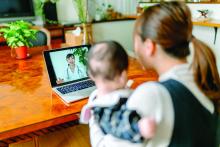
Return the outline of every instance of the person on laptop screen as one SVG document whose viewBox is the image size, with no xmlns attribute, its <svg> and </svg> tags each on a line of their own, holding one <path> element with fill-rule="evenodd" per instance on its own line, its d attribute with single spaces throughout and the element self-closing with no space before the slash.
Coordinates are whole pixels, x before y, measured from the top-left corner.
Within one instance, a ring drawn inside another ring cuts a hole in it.
<svg viewBox="0 0 220 147">
<path fill-rule="evenodd" d="M 86 77 L 87 76 L 86 71 L 85 69 L 79 67 L 76 63 L 75 57 L 72 53 L 68 53 L 66 56 L 66 59 L 68 66 L 65 71 L 64 74 L 65 75 L 64 78 L 58 78 L 56 82 L 58 83 L 56 84 L 60 84 L 61 83 L 70 81 L 75 80 Z"/>
</svg>

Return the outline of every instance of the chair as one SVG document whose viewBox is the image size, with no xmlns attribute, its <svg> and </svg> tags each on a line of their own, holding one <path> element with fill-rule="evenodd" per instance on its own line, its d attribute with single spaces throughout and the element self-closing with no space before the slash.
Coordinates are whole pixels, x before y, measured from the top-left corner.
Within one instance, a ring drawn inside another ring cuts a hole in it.
<svg viewBox="0 0 220 147">
<path fill-rule="evenodd" d="M 37 34 L 36 35 L 36 40 L 30 40 L 34 47 L 35 46 L 40 46 L 47 45 L 50 49 L 51 47 L 51 39 L 50 32 L 46 29 L 43 27 L 37 26 L 33 26 L 30 28 L 38 30 Z"/>
</svg>

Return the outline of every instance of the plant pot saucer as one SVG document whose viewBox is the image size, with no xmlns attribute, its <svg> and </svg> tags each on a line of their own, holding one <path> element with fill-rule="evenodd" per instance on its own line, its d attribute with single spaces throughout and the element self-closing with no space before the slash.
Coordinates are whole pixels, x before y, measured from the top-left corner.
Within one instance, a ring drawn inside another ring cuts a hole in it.
<svg viewBox="0 0 220 147">
<path fill-rule="evenodd" d="M 27 52 L 27 57 L 25 58 L 20 58 L 16 57 L 16 59 L 22 60 L 23 59 L 27 59 L 31 57 L 32 56 L 28 53 Z"/>
</svg>

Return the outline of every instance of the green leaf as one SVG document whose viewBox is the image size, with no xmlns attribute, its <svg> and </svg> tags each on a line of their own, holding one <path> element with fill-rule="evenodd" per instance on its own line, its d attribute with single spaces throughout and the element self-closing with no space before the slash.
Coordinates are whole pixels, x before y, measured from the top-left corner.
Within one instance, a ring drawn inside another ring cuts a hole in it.
<svg viewBox="0 0 220 147">
<path fill-rule="evenodd" d="M 86 57 L 86 53 L 88 52 L 87 48 L 79 48 L 73 51 L 74 56 L 78 56 L 79 58 L 79 62 L 83 64 L 84 65 L 86 65 L 87 62 Z"/>
<path fill-rule="evenodd" d="M 31 25 L 29 22 L 26 22 L 22 20 L 18 20 L 20 21 L 17 21 L 6 24 L 6 27 L 0 29 L 0 33 L 3 33 L 3 37 L 6 39 L 8 46 L 12 47 L 27 46 L 31 46 L 30 39 L 35 39 L 36 37 L 37 30 L 30 29 Z"/>
<path fill-rule="evenodd" d="M 20 41 L 16 44 L 19 46 L 24 46 L 26 45 L 22 42 Z"/>
<path fill-rule="evenodd" d="M 74 5 L 76 9 L 78 17 L 81 23 L 86 23 L 87 21 L 87 1 L 85 0 L 73 0 Z"/>
</svg>

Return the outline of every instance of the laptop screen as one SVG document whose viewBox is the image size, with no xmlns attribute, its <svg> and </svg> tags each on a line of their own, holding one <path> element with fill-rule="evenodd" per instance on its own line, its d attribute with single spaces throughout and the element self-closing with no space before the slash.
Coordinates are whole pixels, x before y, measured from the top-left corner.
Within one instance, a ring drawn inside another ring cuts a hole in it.
<svg viewBox="0 0 220 147">
<path fill-rule="evenodd" d="M 70 47 L 66 48 L 53 50 L 47 51 L 44 52 L 44 56 L 46 63 L 47 68 L 52 87 L 61 85 L 73 82 L 74 81 L 78 81 L 83 80 L 88 78 L 87 72 L 86 61 L 87 54 L 90 47 L 91 46 L 85 45 L 83 46 Z"/>
</svg>

